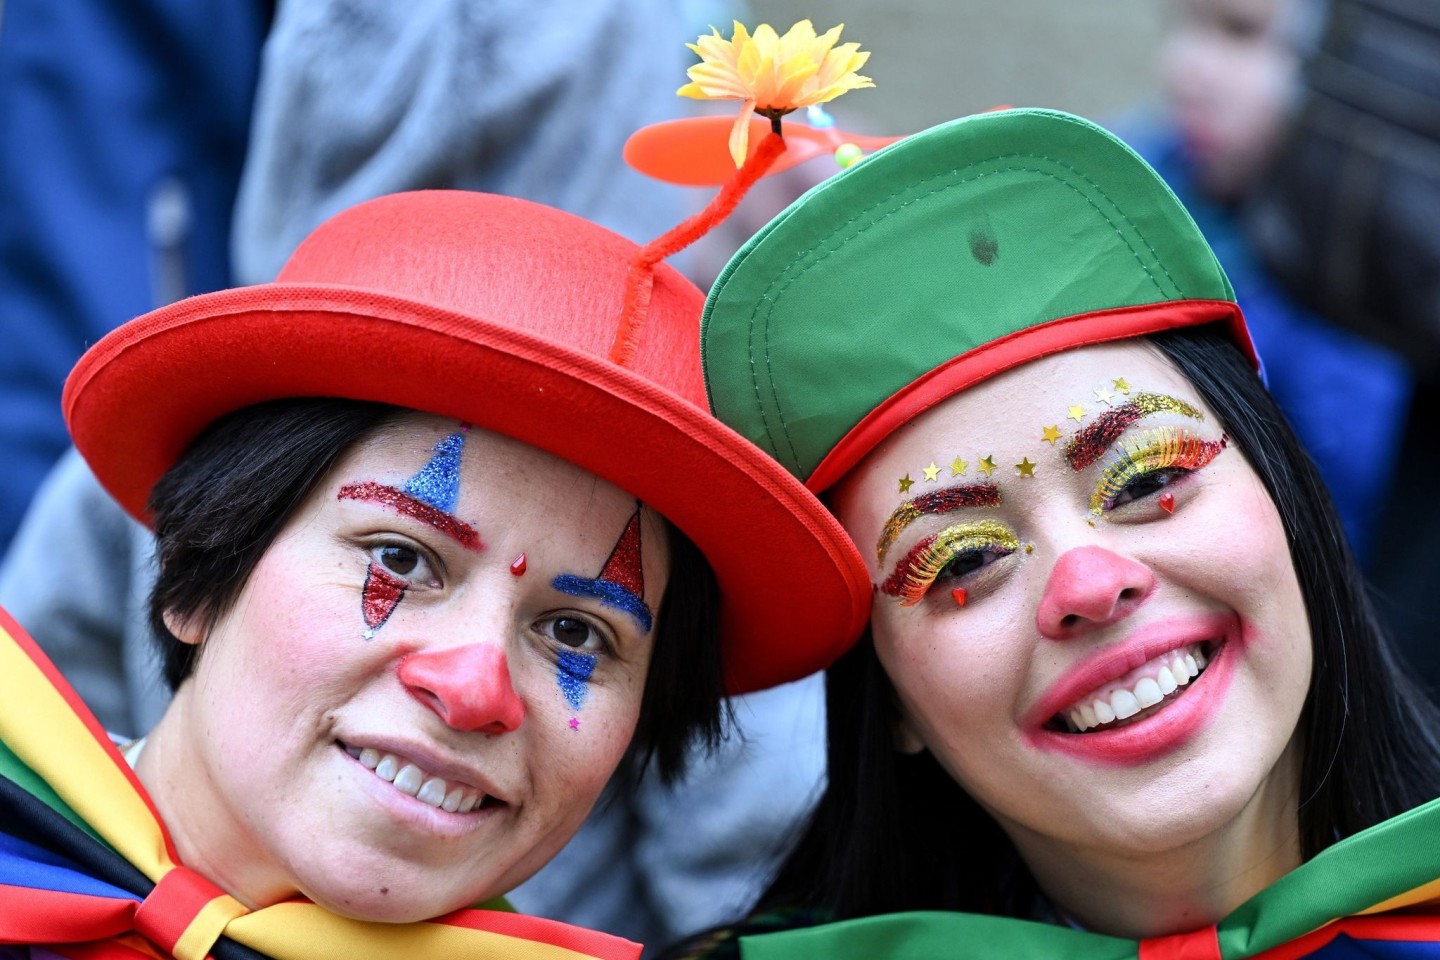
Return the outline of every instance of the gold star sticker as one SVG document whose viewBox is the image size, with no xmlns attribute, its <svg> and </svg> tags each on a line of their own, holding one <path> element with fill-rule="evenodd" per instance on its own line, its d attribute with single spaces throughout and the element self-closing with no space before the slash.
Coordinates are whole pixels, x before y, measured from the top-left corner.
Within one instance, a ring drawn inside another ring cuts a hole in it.
<svg viewBox="0 0 1440 960">
<path fill-rule="evenodd" d="M 1048 442 L 1053 446 L 1062 436 L 1057 425 L 1047 426 L 1043 428 L 1042 440 Z"/>
<path fill-rule="evenodd" d="M 1077 423 L 1081 422 L 1086 415 L 1086 412 L 1082 406 L 1078 405 L 1073 405 L 1068 408 L 1067 418 L 1074 419 Z"/>
<path fill-rule="evenodd" d="M 954 461 L 949 465 L 952 472 L 951 476 L 961 476 L 966 474 L 969 463 L 957 455 Z"/>
<path fill-rule="evenodd" d="M 937 481 L 940 470 L 940 468 L 933 460 L 927 467 L 923 468 L 924 478 L 927 481 Z"/>
<path fill-rule="evenodd" d="M 1014 464 L 1020 477 L 1029 477 L 1033 478 L 1036 464 L 1029 461 L 1028 456 L 1023 458 L 1020 463 Z"/>
<path fill-rule="evenodd" d="M 977 469 L 985 474 L 988 478 L 997 467 L 993 459 L 993 455 L 987 455 L 978 462 Z"/>
<path fill-rule="evenodd" d="M 1130 386 L 1123 376 L 1112 381 L 1112 387 L 1123 395 L 1129 395 L 1130 391 Z"/>
<path fill-rule="evenodd" d="M 1110 390 L 1103 387 L 1095 390 L 1096 397 L 1098 401 L 1110 406 L 1112 405 L 1111 401 L 1114 395 Z"/>
<path fill-rule="evenodd" d="M 899 480 L 899 492 L 903 494 L 908 492 L 914 481 L 910 477 L 907 472 L 907 474 Z"/>
</svg>

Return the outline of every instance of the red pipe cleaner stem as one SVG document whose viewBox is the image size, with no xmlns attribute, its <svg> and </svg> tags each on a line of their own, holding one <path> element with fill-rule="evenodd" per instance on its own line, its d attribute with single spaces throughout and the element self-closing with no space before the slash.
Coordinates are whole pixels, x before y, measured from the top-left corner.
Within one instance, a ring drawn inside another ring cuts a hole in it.
<svg viewBox="0 0 1440 960">
<path fill-rule="evenodd" d="M 655 264 L 692 244 L 728 217 L 748 191 L 768 170 L 785 149 L 785 142 L 781 137 L 771 132 L 704 209 L 641 248 L 631 261 L 621 318 L 610 354 L 610 360 L 625 367 L 633 358 L 649 307 L 653 286 Z"/>
</svg>

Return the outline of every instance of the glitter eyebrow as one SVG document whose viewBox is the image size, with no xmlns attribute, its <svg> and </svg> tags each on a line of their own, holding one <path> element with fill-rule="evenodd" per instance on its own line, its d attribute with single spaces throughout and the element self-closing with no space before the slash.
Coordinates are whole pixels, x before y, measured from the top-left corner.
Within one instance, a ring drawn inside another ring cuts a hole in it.
<svg viewBox="0 0 1440 960">
<path fill-rule="evenodd" d="M 876 548 L 877 560 L 883 561 L 886 552 L 908 525 L 922 516 L 945 514 L 960 509 L 974 507 L 999 506 L 1001 499 L 998 487 L 993 482 L 953 486 L 927 493 L 901 504 L 890 516 L 885 523 Z"/>
<path fill-rule="evenodd" d="M 637 500 L 635 511 L 630 518 L 597 577 L 589 578 L 568 574 L 557 576 L 551 583 L 555 589 L 566 594 L 594 599 L 605 605 L 622 611 L 633 617 L 644 633 L 650 633 L 653 625 L 653 613 L 643 599 L 644 588 L 641 537 L 641 505 Z"/>
<path fill-rule="evenodd" d="M 1205 420 L 1203 415 L 1193 404 L 1163 394 L 1139 393 L 1133 395 L 1130 400 L 1099 415 L 1093 423 L 1076 433 L 1064 448 L 1064 457 L 1074 470 L 1078 471 L 1093 463 L 1133 424 L 1144 417 L 1162 412 L 1172 412 L 1196 420 Z"/>
<path fill-rule="evenodd" d="M 343 485 L 336 498 L 353 500 L 378 504 L 400 514 L 422 522 L 448 536 L 467 549 L 478 551 L 484 548 L 477 532 L 470 525 L 401 489 L 371 481 Z"/>
</svg>

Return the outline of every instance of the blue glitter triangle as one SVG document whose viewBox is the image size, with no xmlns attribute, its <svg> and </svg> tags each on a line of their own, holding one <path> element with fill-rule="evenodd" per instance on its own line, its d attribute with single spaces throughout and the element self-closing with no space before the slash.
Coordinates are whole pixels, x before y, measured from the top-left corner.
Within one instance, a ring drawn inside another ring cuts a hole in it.
<svg viewBox="0 0 1440 960">
<path fill-rule="evenodd" d="M 452 513 L 459 495 L 461 458 L 465 441 L 464 431 L 448 435 L 434 446 L 434 457 L 404 486 L 404 492 L 425 503 L 445 513 Z"/>
</svg>

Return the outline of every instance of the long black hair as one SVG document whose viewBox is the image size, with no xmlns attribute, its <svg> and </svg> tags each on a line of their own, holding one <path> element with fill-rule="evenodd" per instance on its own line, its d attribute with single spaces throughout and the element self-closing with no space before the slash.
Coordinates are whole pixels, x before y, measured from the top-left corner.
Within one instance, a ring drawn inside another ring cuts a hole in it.
<svg viewBox="0 0 1440 960">
<path fill-rule="evenodd" d="M 1310 624 L 1313 655 L 1311 683 L 1298 726 L 1303 746 L 1299 814 L 1301 853 L 1307 859 L 1338 840 L 1440 795 L 1440 712 L 1400 667 L 1372 612 L 1360 574 L 1319 474 L 1244 356 L 1222 332 L 1203 327 L 1157 334 L 1149 340 L 1195 387 L 1262 480 L 1281 517 Z M 927 753 L 904 755 L 894 749 L 895 694 L 867 636 L 827 672 L 828 784 L 792 850 L 755 912 L 806 910 L 837 920 L 904 910 L 941 909 L 1031 916 L 1038 888 L 1001 827 Z"/>
<path fill-rule="evenodd" d="M 191 674 L 202 646 L 183 643 L 166 628 L 166 612 L 210 626 L 232 607 L 261 558 L 313 488 L 345 452 L 408 411 L 390 405 L 331 398 L 277 400 L 244 408 L 213 422 L 155 485 L 149 500 L 157 542 L 158 575 L 150 599 L 150 624 L 159 644 L 166 681 L 173 691 Z M 666 783 L 680 776 L 692 742 L 714 747 L 721 737 L 721 705 L 724 686 L 718 630 L 719 588 L 708 562 L 694 544 L 666 520 L 670 570 L 628 765 L 638 770 L 650 765 Z"/>
</svg>

